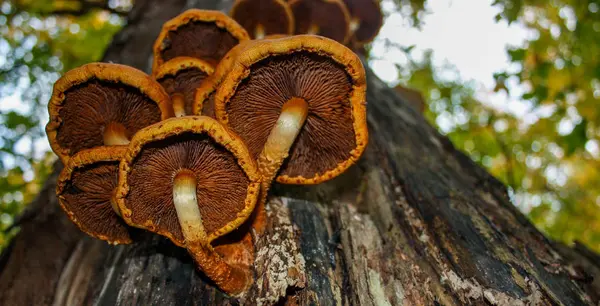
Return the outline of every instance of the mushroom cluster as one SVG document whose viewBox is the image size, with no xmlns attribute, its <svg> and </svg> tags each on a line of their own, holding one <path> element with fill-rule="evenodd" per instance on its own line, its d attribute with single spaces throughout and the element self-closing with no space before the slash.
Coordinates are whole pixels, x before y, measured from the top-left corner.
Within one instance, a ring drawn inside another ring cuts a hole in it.
<svg viewBox="0 0 600 306">
<path fill-rule="evenodd" d="M 291 0 L 287 2 L 282 0 L 236 0 L 230 12 L 231 17 L 244 27 L 253 39 L 260 39 L 274 35 L 289 35 L 310 34 L 324 36 L 355 48 L 359 48 L 373 40 L 378 33 L 383 23 L 383 14 L 380 8 L 379 0 Z"/>
<path fill-rule="evenodd" d="M 254 238 L 263 234 L 266 222 L 265 205 L 270 186 L 274 180 L 286 184 L 317 184 L 336 177 L 358 160 L 367 143 L 365 72 L 358 56 L 345 46 L 331 39 L 314 35 L 289 35 L 300 24 L 293 5 L 335 5 L 347 9 L 342 2 L 319 0 L 283 2 L 279 0 L 244 0 L 236 3 L 232 13 L 245 27 L 221 12 L 191 9 L 164 24 L 155 44 L 152 76 L 127 66 L 104 63 L 91 63 L 69 71 L 56 82 L 49 105 L 50 120 L 46 128 L 51 147 L 65 165 L 58 179 L 56 192 L 61 206 L 73 222 L 85 233 L 113 244 L 132 243 L 135 239 L 133 228 L 142 229 L 167 237 L 176 245 L 187 249 L 202 272 L 227 294 L 241 294 L 253 283 Z M 324 34 L 329 23 L 318 23 L 309 12 L 306 24 Z M 251 28 L 257 40 L 251 40 L 244 27 Z M 358 30 L 351 34 L 359 40 Z"/>
</svg>

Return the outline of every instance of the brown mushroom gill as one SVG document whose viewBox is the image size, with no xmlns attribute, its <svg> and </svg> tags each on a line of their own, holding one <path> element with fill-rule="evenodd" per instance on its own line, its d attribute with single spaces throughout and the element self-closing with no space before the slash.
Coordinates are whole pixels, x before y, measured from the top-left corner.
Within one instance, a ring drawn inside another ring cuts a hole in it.
<svg viewBox="0 0 600 306">
<path fill-rule="evenodd" d="M 209 95 L 203 103 L 202 106 L 202 110 L 201 114 L 208 117 L 215 118 L 215 112 L 214 105 L 215 93 L 213 90 L 213 92 L 209 94 Z"/>
<path fill-rule="evenodd" d="M 261 171 L 276 171 L 289 153 L 290 157 L 279 170 L 282 175 L 307 177 L 333 169 L 341 162 L 349 158 L 351 152 L 356 146 L 352 126 L 351 108 L 348 95 L 351 90 L 352 82 L 342 66 L 326 57 L 306 52 L 297 52 L 292 54 L 273 56 L 254 64 L 248 77 L 240 83 L 234 95 L 226 105 L 230 127 L 244 139 L 254 139 L 248 143 L 249 152 L 260 162 L 259 168 L 264 167 L 265 157 L 270 165 Z M 264 145 L 268 142 L 292 146 L 291 147 L 275 146 L 276 152 Z M 279 137 L 282 133 L 287 135 L 297 133 L 297 137 L 291 139 L 283 140 Z M 277 173 L 263 173 L 266 182 L 274 177 Z M 299 130 L 292 131 L 288 128 L 277 128 L 294 126 Z M 242 108 L 254 109 L 254 112 L 242 111 Z M 254 115 L 261 120 L 253 120 Z M 283 154 L 275 158 L 275 154 Z M 313 172 L 307 174 L 307 169 Z"/>
<path fill-rule="evenodd" d="M 137 213 L 132 215 L 132 222 L 141 224 L 150 219 L 159 232 L 171 232 L 178 241 L 188 240 L 180 225 L 180 220 L 189 225 L 190 219 L 181 220 L 178 215 L 174 200 L 177 196 L 187 198 L 186 202 L 192 202 L 199 210 L 199 214 L 195 218 L 199 218 L 203 228 L 201 236 L 207 236 L 226 225 L 243 209 L 249 183 L 249 179 L 230 153 L 205 135 L 185 133 L 174 137 L 149 143 L 143 149 L 134 162 L 128 180 L 130 192 L 127 203 L 144 206 L 144 208 L 129 207 Z M 190 236 L 199 234 L 190 232 Z M 204 219 L 200 216 L 211 216 Z"/>
<path fill-rule="evenodd" d="M 112 193 L 117 185 L 117 180 L 119 160 L 111 161 L 99 162 L 79 168 L 74 170 L 70 180 L 63 189 L 61 203 L 68 212 L 74 216 L 79 227 L 85 232 L 93 236 L 105 239 L 111 241 L 129 241 L 129 232 L 125 223 L 115 212 L 115 208 L 112 203 Z"/>
<path fill-rule="evenodd" d="M 65 92 L 65 98 L 64 107 L 59 111 L 63 122 L 58 129 L 57 140 L 61 147 L 69 148 L 73 153 L 88 148 L 105 145 L 125 144 L 135 132 L 144 127 L 161 120 L 161 111 L 156 103 L 133 87 L 118 85 L 108 82 L 95 80 L 73 87 Z"/>
<path fill-rule="evenodd" d="M 170 94 L 176 116 L 179 117 L 185 115 L 193 115 L 193 104 L 195 92 L 196 89 L 199 85 L 208 75 L 204 72 L 194 67 L 191 67 L 180 71 L 175 75 L 167 75 L 157 81 L 162 85 L 166 92 Z"/>
<path fill-rule="evenodd" d="M 226 30 L 218 27 L 212 22 L 193 21 L 187 24 L 182 25 L 175 31 L 170 31 L 163 43 L 162 57 L 166 61 L 181 56 L 186 56 L 193 57 L 205 60 L 212 64 L 217 64 L 229 50 L 240 42 Z"/>
</svg>

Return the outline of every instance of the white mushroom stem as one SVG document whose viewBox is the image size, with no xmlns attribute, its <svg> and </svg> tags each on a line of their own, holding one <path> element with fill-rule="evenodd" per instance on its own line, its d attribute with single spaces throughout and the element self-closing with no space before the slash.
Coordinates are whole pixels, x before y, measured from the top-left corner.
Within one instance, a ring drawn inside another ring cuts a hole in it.
<svg viewBox="0 0 600 306">
<path fill-rule="evenodd" d="M 120 123 L 115 122 L 111 122 L 107 124 L 104 130 L 103 137 L 104 144 L 109 146 L 114 145 L 128 145 L 130 141 L 129 140 L 126 135 L 126 128 Z"/>
<path fill-rule="evenodd" d="M 307 33 L 305 34 L 317 35 L 319 34 L 319 30 L 320 30 L 319 26 L 316 24 L 311 24 L 311 25 L 307 31 Z"/>
<path fill-rule="evenodd" d="M 185 99 L 183 94 L 179 93 L 175 93 L 171 95 L 171 98 L 174 112 L 176 117 L 182 117 L 186 115 L 185 108 Z"/>
<path fill-rule="evenodd" d="M 282 107 L 280 115 L 275 125 L 269 135 L 262 151 L 257 160 L 258 167 L 262 177 L 261 195 L 257 204 L 257 214 L 254 223 L 254 227 L 258 234 L 262 233 L 266 224 L 266 219 L 264 207 L 266 203 L 268 191 L 272 182 L 285 159 L 288 157 L 291 147 L 295 141 L 305 122 L 308 114 L 308 104 L 304 99 L 295 97 L 287 101 Z"/>
<path fill-rule="evenodd" d="M 258 24 L 255 29 L 254 38 L 255 39 L 262 39 L 266 36 L 264 27 L 262 24 Z"/>
<path fill-rule="evenodd" d="M 352 18 L 350 22 L 350 26 L 349 26 L 351 34 L 352 33 L 354 33 L 360 26 L 360 19 L 356 18 Z"/>
<path fill-rule="evenodd" d="M 280 115 L 269 135 L 267 139 L 264 147 L 258 159 L 258 165 L 264 180 L 270 182 L 275 176 L 282 163 L 288 156 L 290 149 L 303 126 L 308 114 L 308 103 L 302 98 L 293 97 L 285 103 L 282 107 Z"/>
<path fill-rule="evenodd" d="M 197 181 L 193 172 L 187 169 L 182 169 L 175 176 L 173 182 L 173 198 L 174 204 L 185 241 L 186 248 L 204 273 L 224 291 L 230 294 L 237 294 L 243 292 L 252 282 L 252 274 L 250 268 L 246 266 L 232 265 L 227 262 L 209 245 L 198 206 L 196 193 Z"/>
<path fill-rule="evenodd" d="M 173 198 L 174 204 L 182 231 L 186 244 L 191 243 L 196 243 L 205 244 L 207 239 L 197 201 L 196 190 L 196 179 L 194 173 L 189 170 L 184 169 L 179 171 L 174 178 L 173 183 Z"/>
</svg>

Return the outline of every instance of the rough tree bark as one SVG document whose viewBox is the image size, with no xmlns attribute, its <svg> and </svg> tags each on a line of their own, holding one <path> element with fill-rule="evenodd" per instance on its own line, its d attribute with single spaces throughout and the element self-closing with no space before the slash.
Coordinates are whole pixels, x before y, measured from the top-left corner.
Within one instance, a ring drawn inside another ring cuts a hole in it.
<svg viewBox="0 0 600 306">
<path fill-rule="evenodd" d="M 457 150 L 401 98 L 369 71 L 368 100 L 370 143 L 360 163 L 335 180 L 318 186 L 306 187 L 277 186 L 269 206 L 269 223 L 267 236 L 257 243 L 256 282 L 251 291 L 240 299 L 233 299 L 214 289 L 194 267 L 186 252 L 165 239 L 139 232 L 137 244 L 117 247 L 87 237 L 69 222 L 57 204 L 54 191 L 59 164 L 39 196 L 18 221 L 21 231 L 0 258 L 0 305 L 7 305 L 211 305 L 215 304 L 390 305 L 597 305 L 599 298 L 600 257 L 580 246 L 573 248 L 551 242 L 538 232 L 510 202 L 503 185 Z M 226 9 L 231 3 L 217 0 L 187 1 L 137 0 L 128 18 L 128 24 L 108 48 L 104 60 L 122 63 L 148 70 L 152 44 L 163 22 L 189 7 Z"/>
</svg>

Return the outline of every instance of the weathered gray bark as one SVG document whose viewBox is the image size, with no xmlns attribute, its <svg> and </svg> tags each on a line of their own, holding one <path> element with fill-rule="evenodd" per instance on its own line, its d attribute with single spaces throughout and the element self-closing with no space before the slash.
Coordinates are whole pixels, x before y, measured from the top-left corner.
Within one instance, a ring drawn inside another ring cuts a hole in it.
<svg viewBox="0 0 600 306">
<path fill-rule="evenodd" d="M 424 119 L 369 71 L 368 102 L 370 143 L 360 163 L 335 180 L 318 186 L 304 187 L 276 186 L 269 207 L 270 219 L 266 237 L 257 243 L 256 284 L 242 299 L 233 299 L 215 290 L 195 268 L 187 253 L 165 239 L 140 232 L 137 244 L 115 247 L 87 237 L 68 221 L 58 206 L 54 193 L 56 175 L 50 177 L 44 189 L 19 221 L 20 232 L 0 259 L 0 305 L 116 305 L 187 305 L 242 304 L 397 305 L 594 305 L 598 303 L 600 261 L 597 255 L 578 247 L 573 249 L 551 242 L 535 229 L 511 204 L 502 185 L 452 146 L 448 139 L 438 134 Z M 116 36 L 104 59 L 148 69 L 152 43 L 163 22 L 189 6 L 223 10 L 230 4 L 216 0 L 188 1 L 137 0 L 126 28 Z"/>
</svg>

